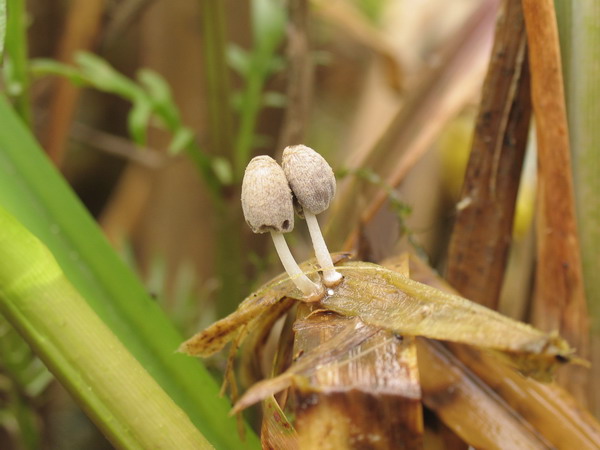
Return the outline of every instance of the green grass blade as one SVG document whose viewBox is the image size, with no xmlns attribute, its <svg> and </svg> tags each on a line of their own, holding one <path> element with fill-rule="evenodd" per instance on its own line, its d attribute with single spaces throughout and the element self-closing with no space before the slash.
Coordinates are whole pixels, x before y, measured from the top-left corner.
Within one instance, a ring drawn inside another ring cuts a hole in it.
<svg viewBox="0 0 600 450">
<path fill-rule="evenodd" d="M 218 448 L 257 448 L 259 444 L 255 434 L 249 433 L 245 445 L 239 440 L 234 419 L 228 418 L 229 405 L 227 401 L 219 397 L 216 383 L 198 361 L 174 352 L 183 339 L 156 304 L 148 295 L 141 284 L 118 257 L 104 238 L 96 224 L 52 165 L 4 98 L 0 99 L 0 203 L 49 248 L 68 279 L 96 313 L 161 386 L 186 413 L 206 438 Z"/>
<path fill-rule="evenodd" d="M 112 443 L 119 448 L 141 448 L 206 449 L 213 448 L 181 410 L 106 326 L 69 282 L 47 248 L 4 209 L 0 208 L 0 309 L 25 338 L 87 412 Z"/>
<path fill-rule="evenodd" d="M 4 50 L 6 31 L 6 0 L 0 0 L 0 64 L 2 60 Z"/>
<path fill-rule="evenodd" d="M 4 83 L 7 91 L 15 101 L 15 107 L 23 119 L 27 124 L 31 124 L 31 111 L 29 95 L 29 78 L 27 66 L 28 56 L 27 44 L 25 0 L 7 0 L 6 7 L 6 24 L 5 45 L 6 57 L 3 64 L 4 74 Z"/>
</svg>

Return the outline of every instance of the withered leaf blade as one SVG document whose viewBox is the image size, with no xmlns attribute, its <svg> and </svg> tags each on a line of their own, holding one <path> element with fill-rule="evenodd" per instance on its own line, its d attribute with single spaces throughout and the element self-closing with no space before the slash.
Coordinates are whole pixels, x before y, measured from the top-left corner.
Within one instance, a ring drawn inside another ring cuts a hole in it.
<svg viewBox="0 0 600 450">
<path fill-rule="evenodd" d="M 230 341 L 235 337 L 241 326 L 249 325 L 250 331 L 255 323 L 261 320 L 261 314 L 286 297 L 294 299 L 302 299 L 303 295 L 296 287 L 289 277 L 284 273 L 271 280 L 241 302 L 234 312 L 203 330 L 181 344 L 178 351 L 193 356 L 208 357 L 219 351 Z M 311 259 L 300 265 L 304 273 L 313 278 L 319 277 L 319 268 L 315 265 L 315 260 Z M 346 260 L 351 256 L 347 253 L 338 253 L 331 256 L 334 263 Z"/>
<path fill-rule="evenodd" d="M 357 318 L 348 318 L 332 312 L 320 309 L 318 305 L 299 305 L 295 332 L 294 349 L 299 361 L 316 350 L 324 354 L 337 353 L 338 347 L 336 339 L 347 330 L 352 334 L 354 329 L 376 331 L 372 336 L 349 348 L 345 353 L 337 355 L 335 360 L 316 365 L 307 375 L 305 384 L 292 386 L 289 395 L 293 400 L 290 404 L 299 438 L 300 448 L 324 448 L 347 449 L 369 448 L 374 450 L 395 448 L 408 450 L 423 448 L 423 420 L 415 338 L 410 336 L 398 336 L 391 332 L 365 324 Z"/>
<path fill-rule="evenodd" d="M 234 414 L 264 399 L 293 385 L 300 386 L 308 384 L 308 378 L 329 365 L 347 366 L 371 352 L 375 352 L 389 340 L 398 338 L 391 336 L 379 342 L 377 346 L 369 345 L 361 349 L 361 345 L 382 331 L 378 328 L 367 325 L 358 318 L 346 318 L 338 316 L 336 334 L 332 339 L 316 347 L 298 358 L 289 369 L 275 377 L 261 381 L 253 385 L 240 399 L 235 405 L 230 414 Z M 380 370 L 374 378 L 373 374 L 363 373 L 363 377 L 368 377 L 375 384 L 374 388 L 380 393 L 400 395 L 410 398 L 420 398 L 420 391 L 417 384 L 413 385 L 397 378 L 389 379 L 381 371 L 386 371 L 386 367 L 375 367 L 374 370 Z M 349 390 L 356 388 L 356 384 L 349 384 L 345 387 Z M 363 382 L 363 379 L 354 379 L 355 383 Z M 303 326 L 302 322 L 299 326 Z"/>
<path fill-rule="evenodd" d="M 333 339 L 317 347 L 310 352 L 303 355 L 287 370 L 276 377 L 264 380 L 253 385 L 240 399 L 233 408 L 232 413 L 236 413 L 269 396 L 288 388 L 293 384 L 300 385 L 307 382 L 307 377 L 313 374 L 318 368 L 330 363 L 335 363 L 357 346 L 378 332 L 376 328 L 367 326 L 357 318 L 346 319 L 345 325 Z"/>
<path fill-rule="evenodd" d="M 485 307 L 458 296 L 450 294 L 412 280 L 398 273 L 377 265 L 363 262 L 347 262 L 337 268 L 345 277 L 345 281 L 321 301 L 323 307 L 349 317 L 358 316 L 367 324 L 405 335 L 423 336 L 434 339 L 463 343 L 504 352 L 518 369 L 524 373 L 543 379 L 548 378 L 548 373 L 559 363 L 567 362 L 573 353 L 566 341 L 555 334 L 545 333 L 526 324 L 513 320 Z"/>
<path fill-rule="evenodd" d="M 254 321 L 259 321 L 262 314 L 281 301 L 285 297 L 301 296 L 289 278 L 285 276 L 279 276 L 245 299 L 233 313 L 214 323 L 204 330 L 182 343 L 178 350 L 192 356 L 208 357 L 219 351 L 230 341 L 234 338 L 241 327 L 248 325 Z"/>
</svg>

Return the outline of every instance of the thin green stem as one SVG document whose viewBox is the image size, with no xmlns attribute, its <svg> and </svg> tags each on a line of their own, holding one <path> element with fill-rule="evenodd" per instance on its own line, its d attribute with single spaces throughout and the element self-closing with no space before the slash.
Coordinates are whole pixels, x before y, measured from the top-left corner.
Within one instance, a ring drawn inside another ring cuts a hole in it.
<svg viewBox="0 0 600 450">
<path fill-rule="evenodd" d="M 211 154 L 228 164 L 232 162 L 233 146 L 233 134 L 229 69 L 226 59 L 225 7 L 223 2 L 218 0 L 201 0 L 202 20 L 203 60 L 206 78 L 205 89 L 208 109 L 209 139 L 211 147 Z M 220 286 L 217 301 L 217 308 L 219 315 L 229 314 L 244 296 L 245 279 L 242 256 L 242 243 L 240 225 L 244 222 L 240 220 L 238 195 L 234 195 L 236 188 L 223 189 L 223 185 L 242 179 L 219 180 L 212 171 L 212 178 L 204 176 L 209 185 L 220 183 L 219 190 L 213 189 L 214 224 L 216 237 L 216 262 L 215 267 Z"/>
<path fill-rule="evenodd" d="M 232 119 L 229 69 L 226 60 L 226 48 L 224 10 L 224 2 L 217 0 L 202 0 L 202 25 L 203 61 L 205 69 L 206 83 L 205 93 L 208 106 L 209 135 L 213 149 L 213 154 L 228 158 L 232 150 Z"/>
<path fill-rule="evenodd" d="M 216 176 L 211 164 L 211 158 L 201 150 L 194 139 L 186 148 L 186 152 L 188 156 L 196 166 L 201 176 L 201 178 L 206 184 L 207 189 L 213 204 L 218 204 L 221 202 L 222 188 L 222 184 Z"/>
<path fill-rule="evenodd" d="M 16 110 L 28 126 L 31 127 L 31 110 L 29 92 L 30 85 L 28 71 L 28 60 L 25 4 L 25 0 L 7 0 L 6 50 L 8 61 L 5 65 L 5 77 L 9 94 L 14 98 Z"/>
<path fill-rule="evenodd" d="M 234 167 L 236 178 L 241 181 L 246 165 L 249 161 L 253 145 L 256 124 L 261 106 L 261 96 L 264 83 L 264 75 L 261 70 L 253 70 L 251 69 L 247 77 L 245 90 L 242 101 L 242 109 L 240 112 L 240 122 L 235 145 L 235 154 Z"/>
<path fill-rule="evenodd" d="M 216 270 L 220 285 L 217 301 L 217 311 L 220 317 L 229 314 L 247 294 L 247 280 L 244 272 L 242 254 L 243 242 L 240 227 L 244 222 L 241 216 L 241 209 L 238 201 L 233 202 L 223 202 L 216 210 L 215 220 L 216 246 Z M 235 195 L 236 201 L 240 195 Z"/>
</svg>

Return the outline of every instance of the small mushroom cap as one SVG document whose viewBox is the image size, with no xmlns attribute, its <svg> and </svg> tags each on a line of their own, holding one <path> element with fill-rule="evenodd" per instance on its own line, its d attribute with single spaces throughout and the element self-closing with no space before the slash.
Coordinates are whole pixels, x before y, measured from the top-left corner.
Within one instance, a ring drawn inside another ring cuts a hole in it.
<svg viewBox="0 0 600 450">
<path fill-rule="evenodd" d="M 272 231 L 285 233 L 293 230 L 294 224 L 294 214 L 292 194 L 283 170 L 275 160 L 268 156 L 257 156 L 251 160 L 246 169 L 243 180 L 241 198 L 243 212 L 246 221 L 254 233 L 264 233 Z"/>
<path fill-rule="evenodd" d="M 283 169 L 295 197 L 302 209 L 316 215 L 327 209 L 335 194 L 336 188 L 336 180 L 332 169 L 324 158 L 314 150 L 304 145 L 297 145 L 284 148 L 282 163 Z"/>
</svg>

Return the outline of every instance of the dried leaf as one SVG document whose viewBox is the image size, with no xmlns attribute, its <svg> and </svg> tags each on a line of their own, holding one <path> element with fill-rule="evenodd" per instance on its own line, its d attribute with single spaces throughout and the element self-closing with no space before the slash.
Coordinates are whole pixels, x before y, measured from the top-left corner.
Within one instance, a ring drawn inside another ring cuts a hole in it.
<svg viewBox="0 0 600 450">
<path fill-rule="evenodd" d="M 569 361 L 573 352 L 565 341 L 554 333 L 544 333 L 526 324 L 512 320 L 496 312 L 458 296 L 450 294 L 412 280 L 378 265 L 360 262 L 351 262 L 337 267 L 346 280 L 321 301 L 323 307 L 343 315 L 360 317 L 365 323 L 403 335 L 423 336 L 434 339 L 456 342 L 497 350 L 505 353 L 516 367 L 525 374 L 546 379 L 557 364 Z"/>
<path fill-rule="evenodd" d="M 416 348 L 413 337 L 403 337 L 395 335 L 390 331 L 378 329 L 325 310 L 314 311 L 312 305 L 301 305 L 297 322 L 294 347 L 296 354 L 308 355 L 318 348 L 325 354 L 338 349 L 337 338 L 346 328 L 372 328 L 377 332 L 357 345 L 349 347 L 348 351 L 329 363 L 316 366 L 305 384 L 291 388 L 292 406 L 301 448 L 324 448 L 347 449 L 363 448 L 378 449 L 400 448 L 407 449 L 423 449 L 423 420 Z M 302 312 L 313 310 L 310 314 L 302 316 Z"/>
<path fill-rule="evenodd" d="M 452 375 L 456 370 L 463 371 L 467 369 L 471 372 L 469 379 L 478 378 L 478 384 L 492 387 L 494 396 L 500 396 L 512 409 L 509 415 L 520 423 L 528 423 L 552 444 L 552 448 L 596 448 L 600 438 L 600 426 L 589 413 L 577 405 L 573 398 L 555 383 L 540 383 L 530 378 L 523 377 L 499 361 L 494 355 L 475 347 L 457 344 L 448 345 L 453 355 L 446 353 L 447 357 L 438 358 L 440 345 L 428 340 L 424 346 L 424 340 L 418 338 L 419 363 L 421 367 L 421 381 L 424 394 L 424 402 L 429 402 L 428 396 L 436 393 L 430 389 L 428 382 L 441 383 L 440 376 L 444 378 Z M 480 409 L 479 418 L 485 416 L 498 419 L 499 414 L 492 409 L 480 408 L 481 402 L 475 400 L 475 407 L 466 406 L 464 411 L 450 413 L 445 417 L 455 423 L 451 426 L 460 434 L 469 433 L 469 428 L 476 434 L 485 436 L 485 440 L 496 434 L 479 425 L 474 428 L 469 416 L 474 409 Z M 452 288 L 427 265 L 417 258 L 411 258 L 410 263 L 411 277 L 432 286 L 453 293 Z M 487 448 L 491 446 L 469 437 L 468 441 L 477 448 Z M 426 363 L 433 357 L 442 364 L 438 371 L 435 367 L 431 369 Z M 394 268 L 393 261 L 385 261 L 384 265 L 389 268 Z M 452 393 L 457 385 L 452 385 L 447 388 L 447 393 Z M 521 433 L 508 430 L 508 434 L 513 437 Z M 471 400 L 475 398 L 471 393 L 462 398 Z M 505 442 L 506 438 L 500 438 L 491 442 Z M 499 431 L 497 422 L 494 428 Z M 461 361 L 456 363 L 455 356 Z M 495 420 L 488 420 L 493 424 Z"/>
<path fill-rule="evenodd" d="M 318 367 L 328 364 L 336 364 L 352 349 L 379 331 L 377 328 L 366 326 L 359 318 L 346 319 L 346 320 L 333 339 L 315 348 L 309 353 L 303 355 L 287 370 L 279 376 L 256 383 L 243 395 L 233 408 L 232 413 L 236 413 L 269 396 L 288 388 L 293 384 L 299 386 L 307 383 L 307 377 L 315 373 Z"/>
<path fill-rule="evenodd" d="M 523 323 L 515 321 L 489 309 L 465 299 L 412 280 L 398 273 L 377 265 L 363 262 L 347 262 L 337 266 L 339 271 L 344 274 L 346 280 L 334 289 L 329 289 L 320 304 L 326 309 L 348 317 L 358 317 L 366 324 L 402 335 L 419 336 L 467 344 L 500 351 L 523 374 L 543 380 L 550 378 L 556 366 L 571 360 L 573 351 L 563 339 L 555 333 L 545 333 Z M 198 356 L 209 356 L 223 348 L 226 343 L 233 339 L 241 326 L 248 325 L 250 331 L 256 328 L 264 317 L 263 313 L 286 297 L 302 300 L 302 296 L 288 277 L 283 275 L 276 278 L 243 301 L 235 312 L 201 332 L 182 344 L 179 351 Z M 310 260 L 302 265 L 304 272 L 314 277 L 319 271 Z M 336 255 L 336 262 L 348 258 L 346 254 Z"/>
<path fill-rule="evenodd" d="M 277 304 L 284 298 L 289 296 L 293 297 L 294 293 L 299 297 L 303 296 L 296 289 L 289 277 L 279 276 L 245 299 L 234 312 L 205 329 L 186 341 L 180 346 L 179 351 L 194 356 L 208 357 L 219 351 L 230 341 L 234 338 L 240 327 L 247 325 L 254 321 L 260 320 L 261 315 L 271 307 Z"/>
<path fill-rule="evenodd" d="M 495 390 L 481 381 L 439 342 L 417 338 L 417 344 L 423 394 L 423 403 L 429 408 L 450 428 L 466 442 L 475 448 L 507 448 L 547 449 L 551 447 L 546 440 L 496 394 Z"/>
<path fill-rule="evenodd" d="M 264 285 L 258 290 L 241 302 L 236 311 L 205 329 L 186 341 L 179 347 L 179 351 L 192 356 L 208 357 L 219 351 L 230 341 L 235 337 L 239 328 L 245 325 L 249 325 L 249 331 L 253 330 L 262 319 L 263 313 L 286 297 L 298 300 L 302 299 L 303 295 L 286 274 L 282 274 Z M 315 264 L 314 260 L 309 260 L 300 266 L 304 273 L 310 276 L 318 276 L 319 269 Z M 349 258 L 349 253 L 339 253 L 332 256 L 333 262 L 337 263 Z"/>
</svg>

